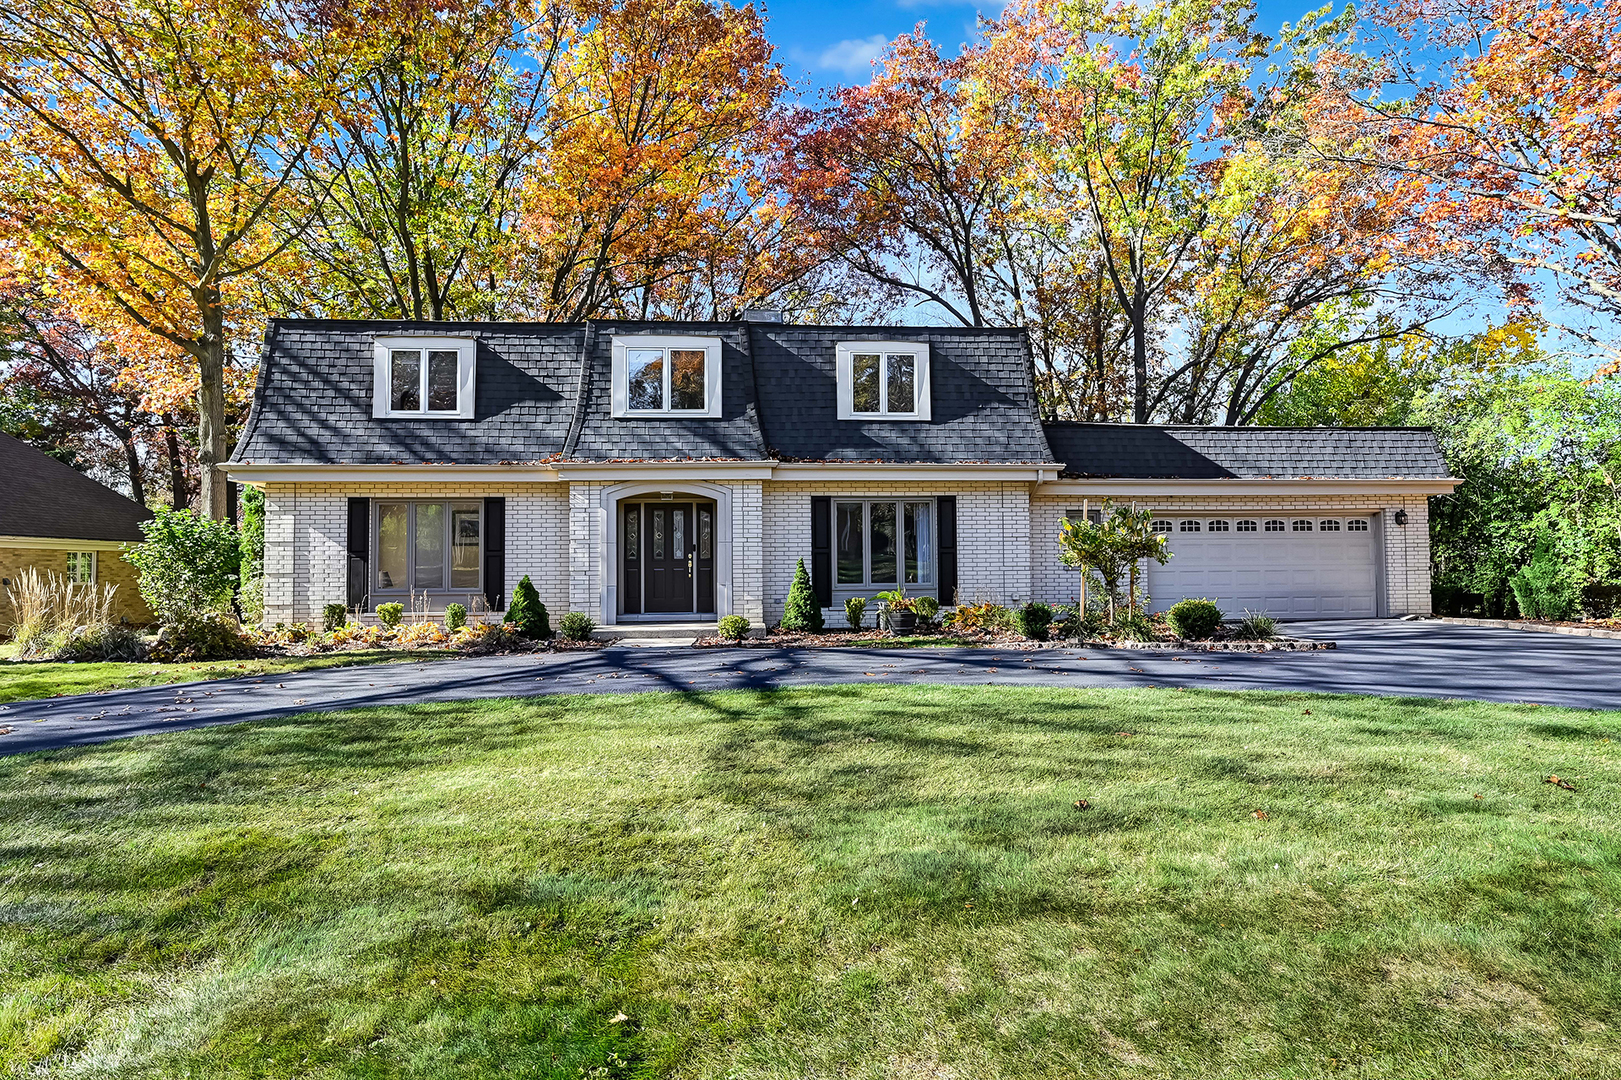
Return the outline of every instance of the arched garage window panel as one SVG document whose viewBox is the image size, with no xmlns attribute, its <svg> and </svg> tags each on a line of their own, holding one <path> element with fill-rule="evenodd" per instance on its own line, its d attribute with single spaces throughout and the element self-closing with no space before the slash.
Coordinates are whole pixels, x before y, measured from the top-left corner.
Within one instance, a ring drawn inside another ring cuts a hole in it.
<svg viewBox="0 0 1621 1080">
<path fill-rule="evenodd" d="M 1171 533 L 1174 529 L 1173 522 L 1167 519 L 1156 519 L 1151 523 L 1151 527 L 1154 532 L 1165 534 Z"/>
<path fill-rule="evenodd" d="M 1293 532 L 1309 532 L 1313 531 L 1313 522 L 1309 519 L 1294 519 L 1292 527 Z"/>
<path fill-rule="evenodd" d="M 1265 523 L 1265 531 L 1269 533 L 1277 532 L 1280 533 L 1286 531 L 1286 521 L 1279 519 L 1267 519 Z"/>
<path fill-rule="evenodd" d="M 1346 523 L 1347 531 L 1356 532 L 1360 532 L 1369 531 L 1369 523 L 1367 519 L 1351 519 Z"/>
<path fill-rule="evenodd" d="M 1179 531 L 1183 533 L 1193 533 L 1201 531 L 1201 524 L 1199 520 L 1195 519 L 1183 519 L 1179 525 Z"/>
<path fill-rule="evenodd" d="M 1236 522 L 1236 531 L 1241 532 L 1257 532 L 1257 522 L 1252 519 L 1241 519 Z"/>
<path fill-rule="evenodd" d="M 1208 522 L 1208 530 L 1211 532 L 1226 532 L 1230 531 L 1230 526 L 1229 521 L 1222 519 L 1213 519 Z"/>
</svg>

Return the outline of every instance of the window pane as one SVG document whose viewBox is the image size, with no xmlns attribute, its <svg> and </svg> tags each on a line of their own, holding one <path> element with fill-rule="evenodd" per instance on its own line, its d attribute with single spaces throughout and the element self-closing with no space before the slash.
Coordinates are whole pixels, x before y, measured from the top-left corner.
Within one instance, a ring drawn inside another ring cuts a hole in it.
<svg viewBox="0 0 1621 1080">
<path fill-rule="evenodd" d="M 477 589 L 480 583 L 481 534 L 480 527 L 480 509 L 476 506 L 453 506 L 451 511 L 453 545 L 450 584 L 452 588 Z"/>
<path fill-rule="evenodd" d="M 705 408 L 705 350 L 670 350 L 671 374 L 671 409 L 701 410 Z"/>
<path fill-rule="evenodd" d="M 383 590 L 404 589 L 407 583 L 408 508 L 405 504 L 383 504 L 379 507 L 378 522 L 376 588 Z"/>
<path fill-rule="evenodd" d="M 862 502 L 848 503 L 842 502 L 837 504 L 836 536 L 837 579 L 840 584 L 864 584 Z"/>
<path fill-rule="evenodd" d="M 67 556 L 68 572 L 68 579 L 75 583 L 92 583 L 94 579 L 94 552 L 69 552 Z"/>
<path fill-rule="evenodd" d="M 915 411 L 915 376 L 914 357 L 909 354 L 890 354 L 887 358 L 887 412 L 909 413 Z"/>
<path fill-rule="evenodd" d="M 713 553 L 712 526 L 712 512 L 707 509 L 700 509 L 697 514 L 698 520 L 698 554 L 700 559 L 710 559 Z"/>
<path fill-rule="evenodd" d="M 855 354 L 852 361 L 853 375 L 853 411 L 859 413 L 878 413 L 880 409 L 880 357 L 876 354 Z"/>
<path fill-rule="evenodd" d="M 685 511 L 677 509 L 672 511 L 671 551 L 672 558 L 680 560 L 685 557 Z"/>
<path fill-rule="evenodd" d="M 625 520 L 625 549 L 627 558 L 632 560 L 639 559 L 639 539 L 640 505 L 633 505 L 627 509 Z"/>
<path fill-rule="evenodd" d="M 415 507 L 414 548 L 415 564 L 412 587 L 418 589 L 444 589 L 445 554 L 445 505 L 438 503 L 416 503 Z"/>
<path fill-rule="evenodd" d="M 653 559 L 663 559 L 665 555 L 665 509 L 655 509 L 651 511 L 652 555 Z"/>
<path fill-rule="evenodd" d="M 658 349 L 629 349 L 627 356 L 628 384 L 628 407 L 635 410 L 660 410 L 664 408 L 663 380 L 664 353 Z"/>
<path fill-rule="evenodd" d="M 906 583 L 929 583 L 932 579 L 932 503 L 906 503 L 904 512 L 905 576 Z"/>
<path fill-rule="evenodd" d="M 457 353 L 453 351 L 430 351 L 428 355 L 428 410 L 433 411 L 457 411 Z"/>
<path fill-rule="evenodd" d="M 420 386 L 421 366 L 421 352 L 414 350 L 392 350 L 391 355 L 391 377 L 390 408 L 394 411 L 416 411 L 421 409 Z"/>
<path fill-rule="evenodd" d="M 892 503 L 871 503 L 870 510 L 871 581 L 875 583 L 895 583 L 897 579 L 896 506 Z"/>
</svg>

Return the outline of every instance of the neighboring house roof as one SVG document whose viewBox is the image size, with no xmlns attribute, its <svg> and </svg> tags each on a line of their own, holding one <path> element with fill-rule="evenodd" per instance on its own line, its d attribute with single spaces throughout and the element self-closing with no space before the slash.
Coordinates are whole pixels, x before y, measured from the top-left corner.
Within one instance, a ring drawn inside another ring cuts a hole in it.
<svg viewBox="0 0 1621 1080">
<path fill-rule="evenodd" d="M 1019 329 L 928 327 L 840 327 L 752 324 L 763 432 L 775 457 L 792 460 L 1012 463 L 1049 463 L 1055 461 L 1042 434 L 1025 334 Z M 930 421 L 840 421 L 837 415 L 835 353 L 839 341 L 898 340 L 928 344 L 930 350 L 932 417 Z"/>
<path fill-rule="evenodd" d="M 793 460 L 820 461 L 1046 463 L 1054 461 L 1041 434 L 1023 331 L 1006 329 L 800 326 L 743 322 L 594 321 L 588 324 L 450 323 L 276 319 L 270 325 L 249 419 L 232 461 L 259 464 L 492 464 L 557 460 Z M 721 418 L 614 418 L 611 401 L 611 347 L 616 334 L 717 336 L 724 344 Z M 478 340 L 474 419 L 375 418 L 372 414 L 375 335 L 472 336 Z M 839 340 L 897 340 L 930 344 L 932 421 L 837 421 L 834 355 Z"/>
<path fill-rule="evenodd" d="M 1066 463 L 1061 475 L 1070 478 L 1195 479 L 1439 479 L 1449 475 L 1433 432 L 1424 428 L 1309 428 L 1170 426 L 1062 422 L 1043 425 L 1057 460 Z"/>
<path fill-rule="evenodd" d="M 148 509 L 12 436 L 0 433 L 0 535 L 36 538 L 141 542 L 144 538 L 138 523 L 153 516 Z"/>
</svg>

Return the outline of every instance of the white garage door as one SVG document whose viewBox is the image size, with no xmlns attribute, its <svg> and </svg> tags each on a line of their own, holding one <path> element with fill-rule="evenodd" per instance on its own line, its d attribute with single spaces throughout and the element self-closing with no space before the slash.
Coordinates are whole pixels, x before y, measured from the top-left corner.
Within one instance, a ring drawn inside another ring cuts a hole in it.
<svg viewBox="0 0 1621 1080">
<path fill-rule="evenodd" d="M 1155 529 L 1167 533 L 1172 557 L 1165 566 L 1149 563 L 1148 583 L 1153 610 L 1162 611 L 1185 597 L 1213 598 L 1228 616 L 1240 616 L 1246 609 L 1280 618 L 1365 618 L 1377 615 L 1376 535 L 1370 517 L 1266 514 L 1249 517 L 1164 517 L 1156 519 Z"/>
</svg>

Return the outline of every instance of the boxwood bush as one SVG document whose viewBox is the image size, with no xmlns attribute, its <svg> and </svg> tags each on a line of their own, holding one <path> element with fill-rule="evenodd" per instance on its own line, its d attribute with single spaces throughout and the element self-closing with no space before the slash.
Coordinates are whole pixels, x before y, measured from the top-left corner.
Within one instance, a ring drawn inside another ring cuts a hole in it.
<svg viewBox="0 0 1621 1080">
<path fill-rule="evenodd" d="M 745 617 L 740 615 L 729 615 L 720 619 L 718 625 L 718 633 L 724 639 L 734 641 L 741 641 L 748 636 L 750 628 L 749 620 Z"/>
<path fill-rule="evenodd" d="M 596 626 L 594 620 L 588 615 L 582 612 L 568 612 L 560 619 L 558 631 L 560 636 L 567 641 L 578 642 L 589 640 L 592 632 Z"/>
<path fill-rule="evenodd" d="M 1212 600 L 1191 598 L 1179 601 L 1168 610 L 1167 617 L 1169 624 L 1178 637 L 1188 640 L 1202 640 L 1210 638 L 1222 622 L 1222 611 Z"/>
</svg>

